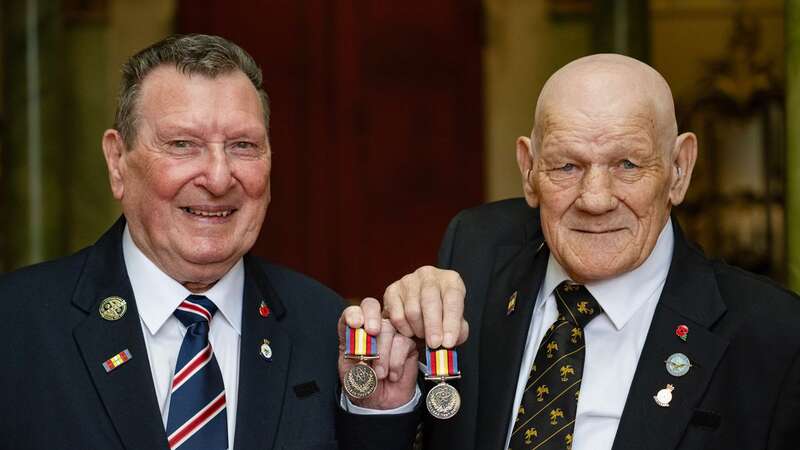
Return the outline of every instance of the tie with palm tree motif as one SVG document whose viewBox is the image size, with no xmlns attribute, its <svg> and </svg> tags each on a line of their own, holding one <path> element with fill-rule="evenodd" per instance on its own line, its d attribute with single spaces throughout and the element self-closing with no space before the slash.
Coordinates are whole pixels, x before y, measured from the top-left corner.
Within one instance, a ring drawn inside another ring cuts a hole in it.
<svg viewBox="0 0 800 450">
<path fill-rule="evenodd" d="M 510 450 L 530 450 L 571 449 L 585 352 L 584 327 L 595 317 L 602 313 L 602 308 L 584 286 L 565 280 L 555 289 L 554 294 L 559 313 L 557 320 L 551 325 L 540 345 L 533 364 L 517 415 L 509 445 Z"/>
</svg>

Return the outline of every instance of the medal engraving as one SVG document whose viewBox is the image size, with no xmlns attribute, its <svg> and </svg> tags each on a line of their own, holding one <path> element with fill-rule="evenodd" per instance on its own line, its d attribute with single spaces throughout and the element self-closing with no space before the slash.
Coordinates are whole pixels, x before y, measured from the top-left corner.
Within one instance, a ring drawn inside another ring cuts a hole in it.
<svg viewBox="0 0 800 450">
<path fill-rule="evenodd" d="M 364 363 L 358 363 L 349 369 L 345 375 L 343 386 L 348 395 L 352 398 L 357 399 L 362 399 L 368 397 L 374 393 L 377 385 L 377 377 L 373 369 L 368 365 Z"/>
<path fill-rule="evenodd" d="M 448 419 L 454 416 L 459 410 L 461 401 L 459 393 L 454 387 L 443 382 L 431 388 L 426 397 L 426 403 L 429 413 L 433 416 L 439 419 Z"/>
</svg>

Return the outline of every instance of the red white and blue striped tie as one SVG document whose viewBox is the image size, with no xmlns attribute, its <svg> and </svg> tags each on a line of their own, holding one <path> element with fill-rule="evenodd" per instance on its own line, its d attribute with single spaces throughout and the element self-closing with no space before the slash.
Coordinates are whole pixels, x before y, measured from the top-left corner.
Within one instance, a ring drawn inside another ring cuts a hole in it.
<svg viewBox="0 0 800 450">
<path fill-rule="evenodd" d="M 169 449 L 194 450 L 221 450 L 228 449 L 226 402 L 224 386 L 221 372 L 208 338 L 210 320 L 218 308 L 205 296 L 191 295 L 179 305 L 174 314 L 187 328 L 179 353 L 175 373 L 172 381 L 167 430 Z"/>
</svg>

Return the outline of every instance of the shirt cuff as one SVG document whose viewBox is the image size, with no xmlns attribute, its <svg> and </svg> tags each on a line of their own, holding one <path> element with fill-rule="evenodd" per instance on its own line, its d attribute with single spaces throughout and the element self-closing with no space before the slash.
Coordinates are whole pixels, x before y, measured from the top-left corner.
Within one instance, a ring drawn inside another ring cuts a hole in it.
<svg viewBox="0 0 800 450">
<path fill-rule="evenodd" d="M 380 414 L 389 415 L 403 414 L 412 412 L 416 407 L 421 397 L 421 391 L 418 385 L 416 386 L 414 395 L 410 401 L 403 405 L 392 409 L 383 410 L 361 407 L 352 403 L 347 396 L 343 393 L 340 394 L 340 406 L 343 410 L 353 414 L 368 415 L 376 415 Z"/>
</svg>

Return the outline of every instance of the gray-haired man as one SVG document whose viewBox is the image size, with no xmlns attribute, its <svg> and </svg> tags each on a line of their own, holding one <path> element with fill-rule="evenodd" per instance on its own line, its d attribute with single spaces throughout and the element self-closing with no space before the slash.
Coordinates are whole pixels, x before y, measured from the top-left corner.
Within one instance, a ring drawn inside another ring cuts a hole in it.
<svg viewBox="0 0 800 450">
<path fill-rule="evenodd" d="M 339 392 L 337 319 L 344 305 L 336 294 L 307 277 L 259 260 L 248 254 L 258 235 L 269 203 L 271 158 L 268 134 L 269 107 L 258 66 L 240 47 L 217 36 L 192 35 L 168 38 L 133 56 L 125 66 L 115 127 L 104 132 L 102 144 L 114 197 L 122 203 L 123 217 L 92 246 L 66 258 L 27 268 L 0 278 L 0 312 L 8 328 L 0 348 L 4 368 L 0 373 L 0 448 L 31 449 L 165 449 L 279 448 L 284 449 L 395 448 L 391 432 L 413 433 L 416 414 L 355 415 L 344 412 Z M 375 404 L 373 410 L 397 406 Z"/>
</svg>

